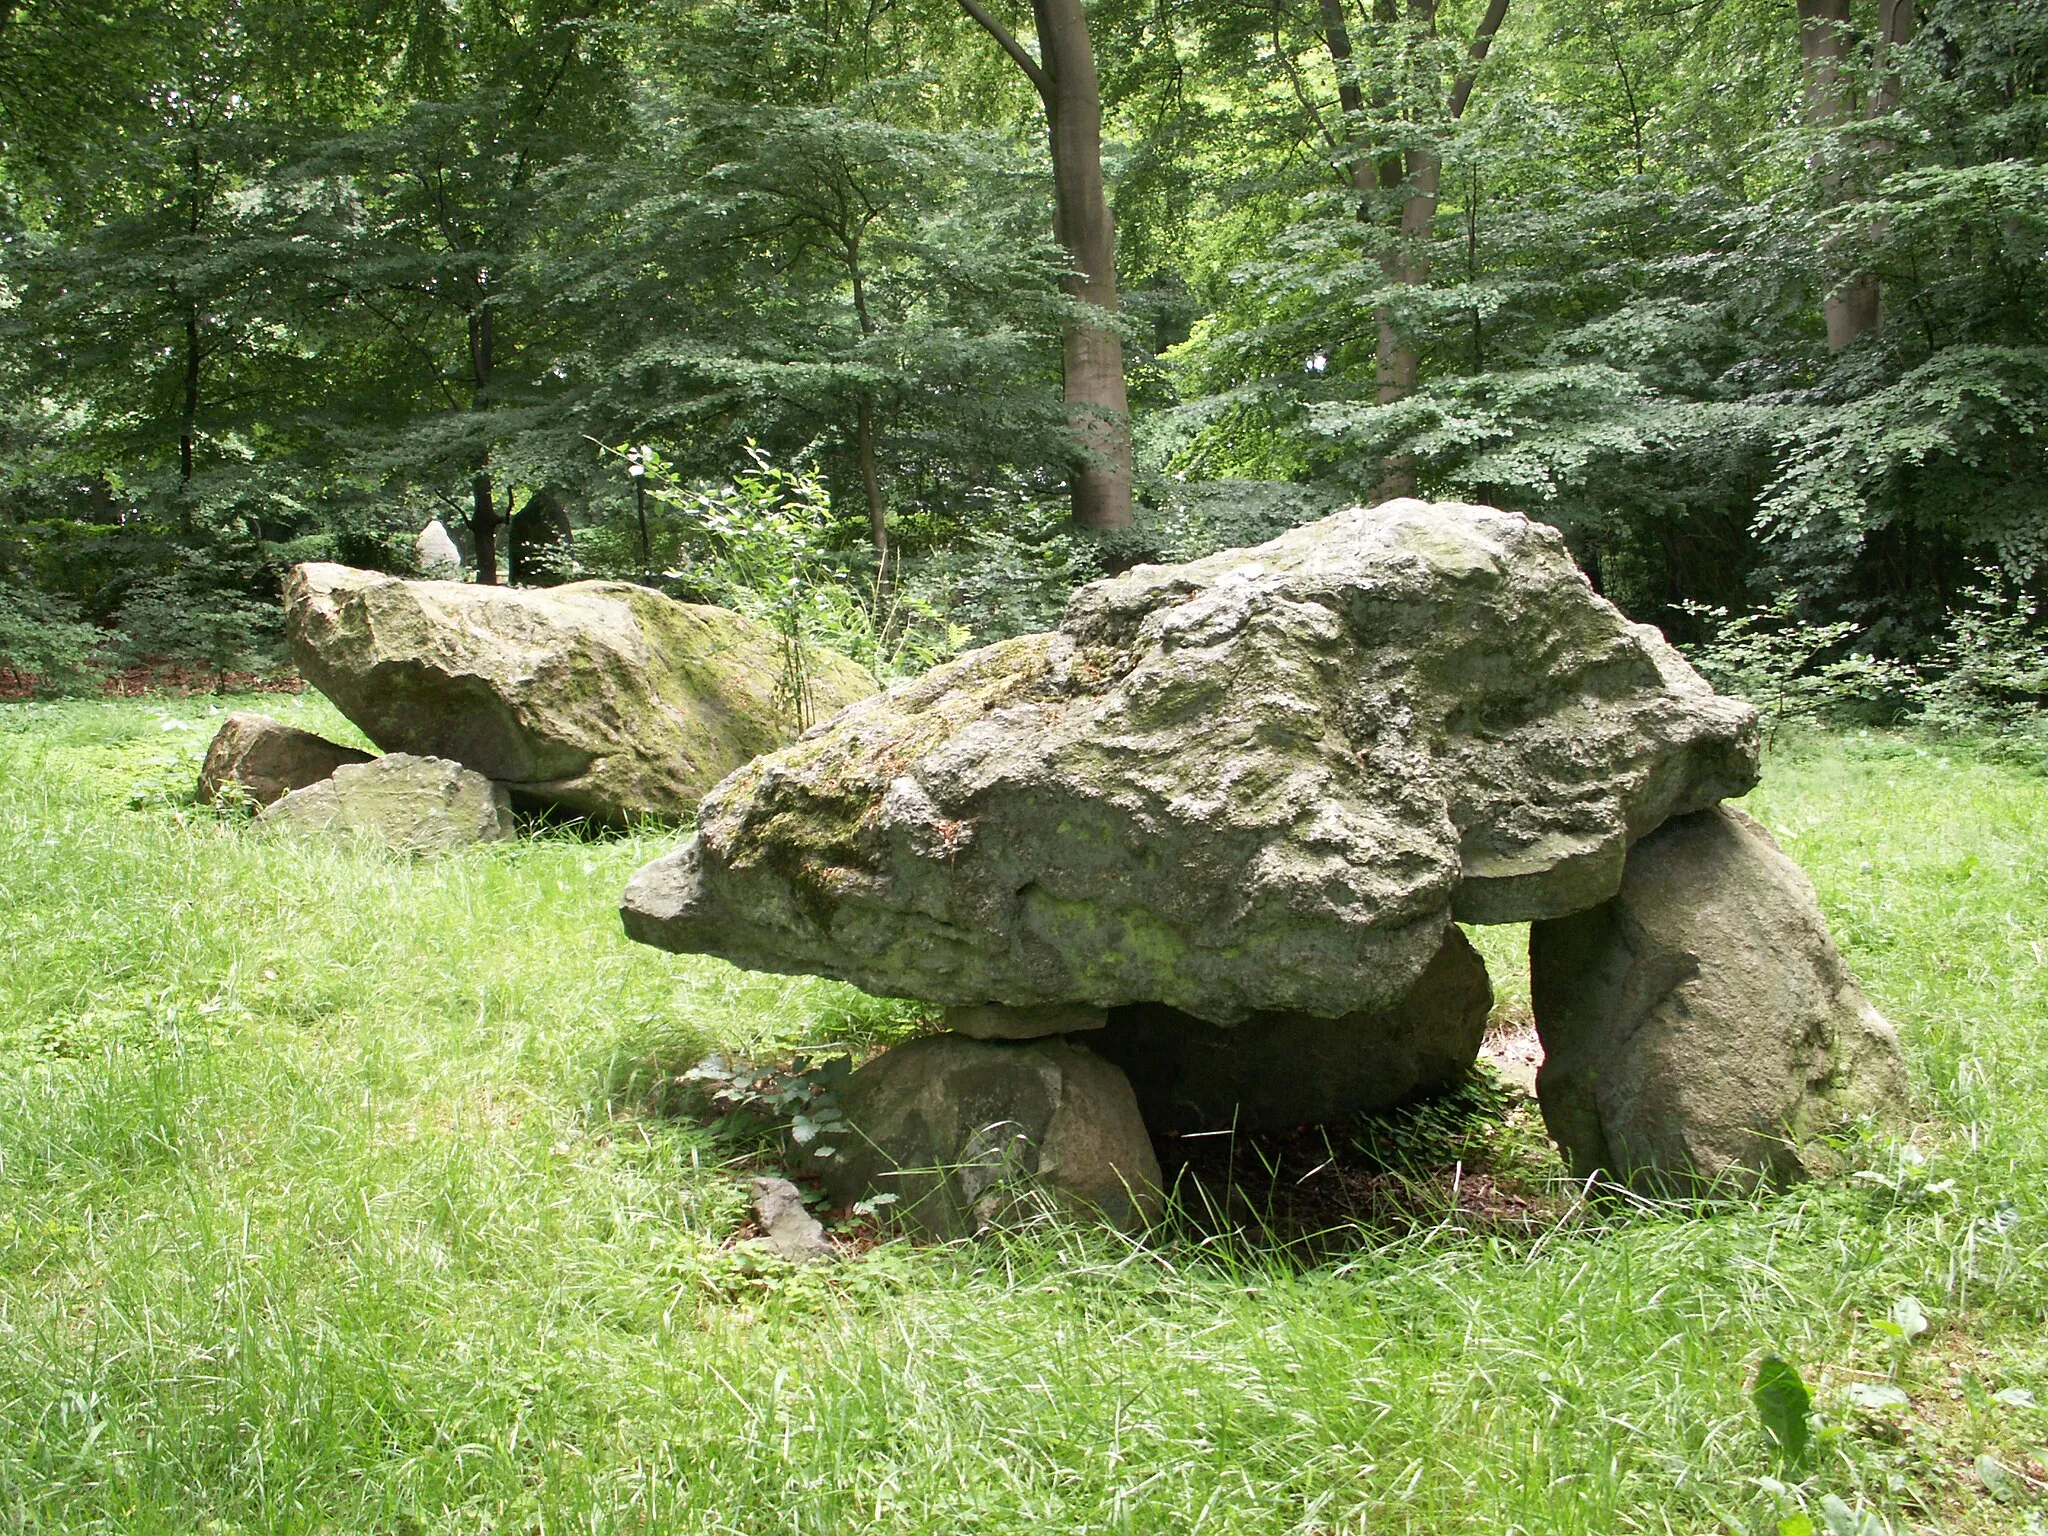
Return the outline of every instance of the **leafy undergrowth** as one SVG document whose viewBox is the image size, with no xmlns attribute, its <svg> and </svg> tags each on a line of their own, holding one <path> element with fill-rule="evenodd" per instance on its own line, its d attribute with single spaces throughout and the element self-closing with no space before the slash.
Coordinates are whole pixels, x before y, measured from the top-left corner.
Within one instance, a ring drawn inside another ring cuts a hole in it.
<svg viewBox="0 0 2048 1536">
<path fill-rule="evenodd" d="M 431 863 L 269 838 L 184 799 L 222 699 L 0 706 L 0 1495 L 0 1527 L 35 1531 L 1348 1532 L 2008 1532 L 2039 1527 L 2048 1418 L 2048 990 L 2048 783 L 2022 770 L 1889 738 L 1807 738 L 1780 749 L 1751 805 L 1812 874 L 1844 948 L 1904 1037 L 1924 1120 L 1910 1145 L 1848 1147 L 1837 1178 L 1708 1211 L 1590 1205 L 1556 1177 L 1529 1109 L 1481 1081 L 1462 1102 L 1331 1134 L 1239 1142 L 1225 1180 L 1250 1201 L 1135 1243 L 1057 1227 L 954 1249 L 884 1242 L 829 1270 L 781 1270 L 733 1249 L 745 1202 L 735 1141 L 662 1102 L 660 1086 L 711 1052 L 750 1060 L 873 1048 L 923 1024 L 916 1012 L 822 982 L 752 975 L 627 944 L 614 905 L 627 874 L 671 840 L 646 831 L 590 841 L 558 829 Z M 1792 1456 L 1752 1400 L 1771 1357 L 1808 1393 L 1807 1442 Z M 1518 1007 L 1512 935 L 1484 940 L 1506 1012 Z M 345 735 L 318 699 L 253 704 Z"/>
</svg>

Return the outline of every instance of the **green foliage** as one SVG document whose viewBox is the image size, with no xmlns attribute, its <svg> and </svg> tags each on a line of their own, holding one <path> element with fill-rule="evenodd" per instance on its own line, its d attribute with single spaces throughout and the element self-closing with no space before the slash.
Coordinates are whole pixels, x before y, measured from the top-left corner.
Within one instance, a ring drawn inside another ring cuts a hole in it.
<svg viewBox="0 0 2048 1536">
<path fill-rule="evenodd" d="M 0 666 L 20 677 L 35 678 L 45 690 L 60 694 L 81 691 L 98 677 L 94 664 L 101 635 L 95 627 L 79 620 L 76 605 L 63 598 L 15 581 L 0 579 Z"/>
<path fill-rule="evenodd" d="M 851 636 L 873 637 L 871 612 L 828 565 L 833 511 L 829 495 L 814 473 L 777 467 L 754 444 L 747 445 L 751 468 L 736 475 L 728 485 L 692 492 L 676 486 L 660 456 L 642 450 L 638 461 L 653 486 L 650 494 L 676 508 L 702 535 L 712 551 L 708 559 L 674 574 L 674 579 L 708 590 L 715 600 L 763 620 L 782 640 L 781 694 L 800 728 L 808 728 L 813 716 L 810 652 L 829 638 L 852 654 Z"/>
<path fill-rule="evenodd" d="M 1719 691 L 1749 700 L 1758 707 L 1770 740 L 1787 721 L 1836 722 L 1853 719 L 1859 712 L 1879 709 L 1904 691 L 1912 674 L 1848 648 L 1859 629 L 1853 622 L 1814 624 L 1801 620 L 1795 599 L 1783 595 L 1766 610 L 1732 616 L 1724 609 L 1690 604 L 1688 612 L 1707 626 L 1710 637 L 1688 648 L 1689 655 L 1704 677 Z"/>
<path fill-rule="evenodd" d="M 1980 572 L 1981 583 L 1963 591 L 1964 603 L 1950 612 L 1948 632 L 1936 643 L 1913 693 L 1921 721 L 1937 729 L 1960 734 L 2014 735 L 2038 729 L 2043 704 L 2048 704 L 2048 639 L 2040 625 L 2038 600 L 2023 589 L 2008 597 L 1991 572 Z"/>
<path fill-rule="evenodd" d="M 1812 623 L 1800 617 L 1800 604 L 1787 593 L 1762 610 L 1736 615 L 1703 605 L 1686 605 L 1706 637 L 1686 648 L 1695 665 L 1716 688 L 1756 703 L 1771 739 L 1787 721 L 1840 723 L 1909 721 L 1937 732 L 2003 742 L 2005 751 L 2038 738 L 2043 706 L 2048 704 L 2048 641 L 2040 627 L 2037 601 L 2023 589 L 2008 598 L 1994 572 L 1984 570 L 1947 615 L 1944 629 L 1913 664 L 1876 656 L 1871 635 L 1854 622 Z"/>
<path fill-rule="evenodd" d="M 701 1110 L 716 1136 L 749 1151 L 772 1150 L 784 1135 L 801 1148 L 843 1126 L 844 1118 L 834 1091 L 854 1069 L 852 1059 L 841 1054 L 817 1060 L 803 1054 L 781 1064 L 734 1060 L 713 1052 L 681 1075 L 684 1082 L 693 1085 L 702 1100 Z M 817 1151 L 820 1156 L 832 1155 L 828 1146 Z"/>
<path fill-rule="evenodd" d="M 442 516 L 472 558 L 520 512 L 561 506 L 583 571 L 639 575 L 637 502 L 596 444 L 646 444 L 684 484 L 724 484 L 751 445 L 814 476 L 834 505 L 815 533 L 856 604 L 818 622 L 883 672 L 913 669 L 961 643 L 1052 623 L 1073 585 L 1109 569 L 1247 542 L 1396 484 L 1519 508 L 1557 524 L 1595 585 L 1632 615 L 1715 645 L 1713 612 L 1762 613 L 1789 591 L 1801 625 L 1857 627 L 1789 669 L 1788 712 L 1832 709 L 1822 694 L 1891 681 L 1823 676 L 1851 655 L 1912 670 L 1873 706 L 1961 729 L 2025 717 L 2026 676 L 1992 676 L 1969 590 L 1994 569 L 2001 614 L 2040 589 L 2048 251 L 2048 22 L 2032 0 L 1925 0 L 1909 43 L 1879 48 L 1867 5 L 1854 13 L 1834 111 L 1814 106 L 1792 10 L 1611 0 L 1517 0 L 1474 68 L 1480 5 L 1374 12 L 1224 1 L 1180 17 L 1119 0 L 1090 8 L 1108 110 L 1103 163 L 1119 212 L 1130 380 L 1150 504 L 1137 532 L 1098 540 L 1055 515 L 1073 439 L 1060 396 L 1062 297 L 1039 106 L 1018 70 L 945 5 L 865 11 L 751 0 L 545 0 L 452 9 L 190 0 L 155 8 L 34 0 L 0 24 L 0 512 L 35 548 L 16 570 L 74 621 L 116 628 L 123 607 L 170 635 L 148 595 L 181 572 L 244 601 L 267 602 L 283 563 L 322 556 L 404 570 L 417 527 Z M 1882 291 L 1881 322 L 1829 351 L 1825 307 L 1865 281 Z"/>
<path fill-rule="evenodd" d="M 1784 1467 L 1796 1470 L 1804 1463 L 1810 1440 L 1809 1418 L 1813 1397 L 1797 1369 L 1776 1354 L 1768 1354 L 1759 1363 L 1751 1396 L 1768 1445 Z"/>
<path fill-rule="evenodd" d="M 258 603 L 200 581 L 188 570 L 144 580 L 131 586 L 116 614 L 117 631 L 110 646 L 114 660 L 131 667 L 162 663 L 213 670 L 224 685 L 228 671 L 275 664 L 281 653 L 281 618 L 275 605 Z"/>
<path fill-rule="evenodd" d="M 620 451 L 643 473 L 651 498 L 674 514 L 673 540 L 662 547 L 674 563 L 661 578 L 676 593 L 735 608 L 768 624 L 782 639 L 781 695 L 802 727 L 812 723 L 812 655 L 819 647 L 839 651 L 884 676 L 925 667 L 964 637 L 945 625 L 927 603 L 863 578 L 837 537 L 839 517 L 823 480 L 811 468 L 778 466 L 757 444 L 747 444 L 748 467 L 723 484 L 685 486 L 658 452 L 645 448 Z"/>
</svg>

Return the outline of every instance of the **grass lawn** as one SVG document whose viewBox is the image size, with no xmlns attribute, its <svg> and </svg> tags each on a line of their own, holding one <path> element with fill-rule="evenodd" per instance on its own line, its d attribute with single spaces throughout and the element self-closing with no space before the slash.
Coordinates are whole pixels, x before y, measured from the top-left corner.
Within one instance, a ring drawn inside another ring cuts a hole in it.
<svg viewBox="0 0 2048 1536">
<path fill-rule="evenodd" d="M 945 1250 L 888 1243 L 827 1271 L 777 1271 L 732 1250 L 745 1199 L 733 1147 L 660 1106 L 647 1084 L 717 1046 L 760 1056 L 833 1041 L 863 1046 L 915 1026 L 915 1012 L 826 983 L 754 976 L 626 943 L 614 907 L 627 875 L 671 840 L 542 837 L 421 864 L 351 847 L 281 843 L 180 803 L 216 722 L 214 700 L 0 705 L 0 1530 L 220 1532 L 1528 1532 L 1772 1532 L 1827 1531 L 1824 1494 L 1870 1517 L 1840 1530 L 1961 1533 L 2035 1530 L 2048 1428 L 2048 779 L 1888 738 L 1811 738 L 1775 754 L 1750 805 L 1812 874 L 1847 956 L 1905 1039 L 1921 1121 L 1911 1147 L 1847 1147 L 1842 1177 L 1713 1213 L 1589 1210 L 1553 1188 L 1544 1222 L 1501 1225 L 1454 1204 L 1360 1229 L 1310 1262 L 1272 1245 L 1164 1234 L 1145 1247 L 1069 1231 Z M 1803 1372 L 1824 1427 L 1799 1473 L 1778 1467 L 1748 1398 L 1758 1360 L 1775 1352 Z M 1515 933 L 1484 936 L 1505 1009 L 1517 1007 Z M 319 699 L 253 705 L 355 740 Z M 1904 1346 L 1878 1326 L 1909 1295 L 1932 1325 Z M 1859 1409 L 1849 1389 L 1897 1382 L 1906 1407 Z"/>
</svg>

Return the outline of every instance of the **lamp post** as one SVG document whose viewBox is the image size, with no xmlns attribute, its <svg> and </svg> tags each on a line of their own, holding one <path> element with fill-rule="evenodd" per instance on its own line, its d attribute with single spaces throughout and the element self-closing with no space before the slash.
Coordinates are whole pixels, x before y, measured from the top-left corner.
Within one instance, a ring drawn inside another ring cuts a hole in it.
<svg viewBox="0 0 2048 1536">
<path fill-rule="evenodd" d="M 635 448 L 629 454 L 628 472 L 633 481 L 636 497 L 636 508 L 643 555 L 643 582 L 648 585 L 652 585 L 651 544 L 645 509 L 645 478 L 646 468 L 641 456 L 641 449 Z"/>
</svg>

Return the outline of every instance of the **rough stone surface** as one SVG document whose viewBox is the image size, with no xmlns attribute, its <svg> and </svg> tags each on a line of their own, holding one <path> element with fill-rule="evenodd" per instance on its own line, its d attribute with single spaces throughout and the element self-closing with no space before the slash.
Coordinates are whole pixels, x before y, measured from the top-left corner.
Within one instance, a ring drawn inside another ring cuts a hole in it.
<svg viewBox="0 0 2048 1536">
<path fill-rule="evenodd" d="M 1020 1008 L 985 1004 L 949 1008 L 944 1011 L 944 1026 L 957 1033 L 984 1040 L 1008 1040 L 1027 1039 L 1102 1029 L 1107 1021 L 1107 1010 L 1084 1004 L 1075 1004 Z"/>
<path fill-rule="evenodd" d="M 583 582 L 542 590 L 404 580 L 330 564 L 296 566 L 285 588 L 287 629 L 301 672 L 384 749 L 452 758 L 506 785 L 515 796 L 616 823 L 638 817 L 683 820 L 710 786 L 745 761 L 794 737 L 794 716 L 780 693 L 781 641 L 766 628 L 725 609 L 682 604 L 630 583 Z M 845 658 L 820 653 L 813 664 L 813 710 L 819 717 L 875 689 L 867 674 Z"/>
<path fill-rule="evenodd" d="M 1160 1004 L 1137 1004 L 1110 1010 L 1107 1028 L 1087 1040 L 1090 1048 L 1125 1070 L 1152 1135 L 1170 1137 L 1221 1130 L 1256 1132 L 1331 1121 L 1389 1107 L 1413 1095 L 1447 1087 L 1460 1080 L 1477 1059 L 1493 996 L 1484 962 L 1460 930 L 1452 927 L 1437 955 L 1405 997 L 1389 1009 L 1331 1019 L 1286 1012 L 1258 1013 L 1231 1027 L 1213 1025 Z"/>
<path fill-rule="evenodd" d="M 752 1209 L 762 1235 L 748 1244 L 796 1263 L 820 1262 L 835 1257 L 835 1251 L 827 1239 L 823 1225 L 806 1209 L 801 1192 L 787 1179 L 757 1176 L 751 1183 Z"/>
<path fill-rule="evenodd" d="M 1165 1004 L 1218 1024 L 1273 1010 L 1331 1018 L 1392 1007 L 1434 958 L 1453 916 L 1493 922 L 1549 917 L 1601 902 L 1618 888 L 1627 843 L 1665 820 L 1746 790 L 1756 779 L 1756 717 L 1749 705 L 1715 695 L 1653 629 L 1632 624 L 1588 587 L 1554 529 L 1493 509 L 1407 500 L 1343 512 L 1258 546 L 1175 567 L 1142 567 L 1078 591 L 1059 630 L 985 647 L 864 703 L 723 781 L 703 803 L 696 838 L 635 876 L 623 902 L 627 932 L 646 943 L 720 955 L 754 969 L 832 975 L 871 991 L 952 1005 Z"/>
<path fill-rule="evenodd" d="M 1904 1109 L 1905 1079 L 1897 1038 L 1851 977 L 1829 935 L 1809 880 L 1752 819 L 1731 807 L 1719 807 L 1672 821 L 1634 846 L 1620 894 L 1592 911 L 1531 926 L 1532 1005 L 1545 1053 L 1537 1087 L 1547 1126 L 1581 1179 L 1599 1170 L 1648 1194 L 1793 1180 L 1805 1173 L 1800 1147 L 1812 1136 L 1860 1114 L 1888 1117 Z"/>
<path fill-rule="evenodd" d="M 854 1072 L 836 1091 L 847 1129 L 814 1140 L 806 1155 L 833 1200 L 842 1206 L 883 1194 L 897 1197 L 883 1208 L 888 1219 L 943 1241 L 972 1235 L 988 1227 L 1021 1223 L 1049 1208 L 1134 1231 L 1158 1214 L 1161 1173 L 1129 1084 L 1116 1067 L 1069 1041 L 985 1042 L 949 1033 L 922 1038 L 886 1051 Z"/>
<path fill-rule="evenodd" d="M 371 754 L 345 746 L 264 715 L 239 711 L 228 716 L 207 751 L 197 786 L 197 798 L 204 803 L 215 803 L 230 784 L 258 805 L 269 805 L 287 793 L 324 780 L 343 764 L 369 762 Z"/>
<path fill-rule="evenodd" d="M 416 560 L 423 575 L 430 579 L 458 579 L 461 572 L 461 559 L 459 551 L 445 525 L 437 518 L 430 521 L 415 539 Z"/>
<path fill-rule="evenodd" d="M 286 795 L 260 813 L 257 824 L 286 831 L 355 834 L 416 854 L 433 854 L 476 842 L 511 838 L 515 831 L 507 792 L 481 775 L 447 759 L 392 753 L 363 763 L 342 765 L 327 779 Z"/>
</svg>

